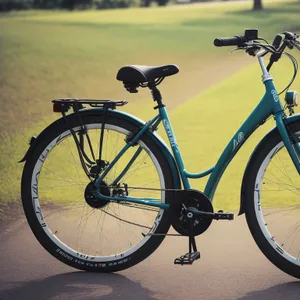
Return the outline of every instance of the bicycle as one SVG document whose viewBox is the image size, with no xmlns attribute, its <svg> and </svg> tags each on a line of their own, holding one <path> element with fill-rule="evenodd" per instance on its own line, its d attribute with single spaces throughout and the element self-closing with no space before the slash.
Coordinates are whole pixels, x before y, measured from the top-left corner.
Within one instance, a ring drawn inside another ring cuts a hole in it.
<svg viewBox="0 0 300 300">
<path fill-rule="evenodd" d="M 21 162 L 25 162 L 21 184 L 22 203 L 29 224 L 36 238 L 47 251 L 63 263 L 82 270 L 101 272 L 114 272 L 128 268 L 142 261 L 157 249 L 166 235 L 188 237 L 189 252 L 174 260 L 174 264 L 191 264 L 201 257 L 194 238 L 207 230 L 214 220 L 233 220 L 234 213 L 220 211 L 214 212 L 212 201 L 219 181 L 229 163 L 251 134 L 269 118 L 273 116 L 277 125 L 258 143 L 246 167 L 242 183 L 239 215 L 245 213 L 249 228 L 258 246 L 268 259 L 283 271 L 300 279 L 300 245 L 297 239 L 300 230 L 299 213 L 299 189 L 296 184 L 300 173 L 300 115 L 294 115 L 294 108 L 297 104 L 297 92 L 288 91 L 297 74 L 297 60 L 284 49 L 300 49 L 299 34 L 287 32 L 276 35 L 272 45 L 258 36 L 258 30 L 248 29 L 243 36 L 214 39 L 215 46 L 236 46 L 235 50 L 243 50 L 250 55 L 258 58 L 266 91 L 260 102 L 230 140 L 214 167 L 197 174 L 188 172 L 185 167 L 162 97 L 157 87 L 165 77 L 176 74 L 179 70 L 175 64 L 157 67 L 139 66 L 125 66 L 118 71 L 117 78 L 130 93 L 136 93 L 139 87 L 150 89 L 153 99 L 157 104 L 154 108 L 159 113 L 147 123 L 115 108 L 125 105 L 126 101 L 78 99 L 53 99 L 53 111 L 63 116 L 51 124 L 36 137 L 31 137 L 30 146 Z M 280 60 L 284 53 L 293 62 L 294 74 L 289 84 L 282 92 L 286 92 L 284 106 L 281 102 L 269 71 L 274 63 Z M 189 178 L 201 178 L 210 175 L 203 192 L 191 189 Z M 172 153 L 155 131 L 162 122 L 167 133 Z M 270 63 L 265 65 L 264 56 L 270 53 Z M 175 233 L 167 232 L 172 224 Z"/>
</svg>

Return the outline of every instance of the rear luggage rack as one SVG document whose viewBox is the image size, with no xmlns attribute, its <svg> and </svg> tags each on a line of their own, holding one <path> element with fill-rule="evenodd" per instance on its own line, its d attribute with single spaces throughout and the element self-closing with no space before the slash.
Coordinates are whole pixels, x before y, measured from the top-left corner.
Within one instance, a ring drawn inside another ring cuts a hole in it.
<svg viewBox="0 0 300 300">
<path fill-rule="evenodd" d="M 102 149 L 104 134 L 104 130 L 106 123 L 108 109 L 114 109 L 118 106 L 122 106 L 128 103 L 127 101 L 98 100 L 88 99 L 79 99 L 65 98 L 63 99 L 58 99 L 52 100 L 53 106 L 53 111 L 61 113 L 64 120 L 65 120 L 66 124 L 70 131 L 76 145 L 82 167 L 87 176 L 91 181 L 96 178 L 98 178 L 100 173 L 103 169 L 102 164 L 106 162 L 102 158 Z M 82 120 L 82 113 L 80 113 L 80 110 L 84 109 L 84 104 L 88 104 L 90 106 L 94 108 L 102 108 L 103 112 L 102 113 L 102 124 L 100 132 L 99 145 L 99 154 L 98 159 L 96 159 L 90 140 L 89 136 L 88 131 Z M 80 129 L 75 131 L 68 119 L 67 113 L 71 107 L 78 120 L 79 125 L 80 123 Z M 92 159 L 88 156 L 85 150 L 84 143 L 84 136 L 86 136 L 87 141 Z M 92 177 L 90 171 L 93 167 L 95 173 Z"/>
<path fill-rule="evenodd" d="M 74 109 L 79 110 L 84 108 L 83 104 L 87 104 L 91 106 L 92 107 L 101 107 L 105 109 L 115 109 L 117 105 L 118 106 L 123 106 L 127 104 L 129 102 L 125 101 L 117 101 L 107 100 L 81 99 L 65 98 L 61 98 L 63 99 L 58 99 L 52 100 L 53 106 L 53 111 L 56 112 L 67 112 L 70 108 L 71 107 Z"/>
</svg>

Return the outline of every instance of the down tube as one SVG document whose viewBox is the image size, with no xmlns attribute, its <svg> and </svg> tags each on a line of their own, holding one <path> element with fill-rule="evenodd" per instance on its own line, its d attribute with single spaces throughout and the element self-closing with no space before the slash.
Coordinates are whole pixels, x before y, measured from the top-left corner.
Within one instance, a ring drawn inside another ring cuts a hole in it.
<svg viewBox="0 0 300 300">
<path fill-rule="evenodd" d="M 204 194 L 212 201 L 218 184 L 225 170 L 230 162 L 244 143 L 257 128 L 272 114 L 272 106 L 268 99 L 265 95 L 257 106 L 246 120 L 233 137 L 224 150 L 217 163 L 211 175 L 210 176 L 205 188 Z"/>
</svg>

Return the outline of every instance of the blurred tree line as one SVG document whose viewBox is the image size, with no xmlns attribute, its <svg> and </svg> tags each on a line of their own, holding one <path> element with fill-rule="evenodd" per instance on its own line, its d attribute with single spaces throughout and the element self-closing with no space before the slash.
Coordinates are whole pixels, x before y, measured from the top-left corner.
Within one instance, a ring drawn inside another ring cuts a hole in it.
<svg viewBox="0 0 300 300">
<path fill-rule="evenodd" d="M 22 10 L 29 9 L 66 9 L 70 10 L 79 9 L 89 9 L 94 8 L 101 9 L 124 8 L 134 6 L 149 7 L 152 2 L 156 2 L 160 6 L 164 6 L 170 1 L 175 1 L 173 0 L 0 0 L 0 11 Z M 262 9 L 262 0 L 253 0 L 253 10 L 258 10 Z M 213 1 L 211 0 L 189 0 L 192 2 L 209 1 Z"/>
<path fill-rule="evenodd" d="M 169 0 L 0 0 L 0 11 L 22 10 L 31 9 L 66 9 L 70 10 L 79 9 L 88 9 L 92 8 L 103 9 L 120 8 L 124 8 L 132 6 L 137 6 L 146 7 L 150 6 L 152 1 L 157 3 L 159 6 L 163 6 L 167 4 Z"/>
</svg>

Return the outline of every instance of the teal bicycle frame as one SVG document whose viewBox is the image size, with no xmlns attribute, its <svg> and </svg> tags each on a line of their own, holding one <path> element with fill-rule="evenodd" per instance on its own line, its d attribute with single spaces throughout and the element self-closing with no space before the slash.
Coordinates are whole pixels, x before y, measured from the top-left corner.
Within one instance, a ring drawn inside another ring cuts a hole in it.
<svg viewBox="0 0 300 300">
<path fill-rule="evenodd" d="M 205 188 L 204 193 L 212 202 L 215 191 L 222 176 L 226 168 L 239 150 L 252 133 L 273 114 L 278 130 L 286 148 L 300 176 L 300 146 L 296 143 L 292 143 L 286 128 L 285 121 L 286 116 L 282 105 L 279 99 L 278 93 L 274 85 L 273 80 L 266 68 L 261 54 L 257 56 L 263 73 L 262 78 L 266 91 L 263 97 L 257 106 L 238 130 L 227 145 L 217 162 L 215 166 L 201 173 L 191 173 L 186 170 L 184 164 L 167 112 L 166 108 L 163 106 L 159 108 L 159 114 L 145 124 L 135 136 L 132 140 L 128 141 L 115 158 L 96 181 L 96 186 L 99 186 L 101 182 L 113 166 L 130 147 L 134 146 L 141 136 L 152 127 L 155 127 L 162 121 L 165 130 L 180 174 L 184 189 L 192 189 L 188 178 L 201 178 L 211 174 Z M 97 198 L 112 201 L 123 201 L 141 204 L 167 209 L 169 208 L 169 204 L 161 203 L 160 199 L 148 198 L 138 198 L 127 196 L 106 196 L 98 193 Z M 128 164 L 114 182 L 116 183 L 122 178 L 141 152 L 142 148 L 139 146 L 136 152 Z"/>
</svg>

